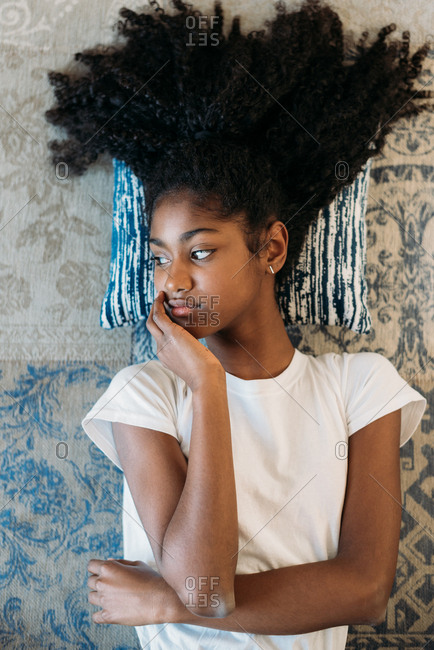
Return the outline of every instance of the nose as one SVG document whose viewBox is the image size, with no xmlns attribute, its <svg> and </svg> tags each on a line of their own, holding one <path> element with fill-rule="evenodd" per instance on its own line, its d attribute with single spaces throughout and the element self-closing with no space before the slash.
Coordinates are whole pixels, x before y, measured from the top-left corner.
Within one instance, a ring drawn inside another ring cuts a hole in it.
<svg viewBox="0 0 434 650">
<path fill-rule="evenodd" d="M 168 293 L 175 294 L 181 291 L 190 291 L 192 284 L 190 275 L 181 261 L 171 263 L 170 269 L 165 269 L 167 273 L 167 277 L 164 288 Z"/>
</svg>

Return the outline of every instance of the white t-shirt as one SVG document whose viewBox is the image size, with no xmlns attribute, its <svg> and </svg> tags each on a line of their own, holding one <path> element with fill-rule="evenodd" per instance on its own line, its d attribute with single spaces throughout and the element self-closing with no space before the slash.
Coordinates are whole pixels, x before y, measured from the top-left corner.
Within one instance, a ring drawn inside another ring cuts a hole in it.
<svg viewBox="0 0 434 650">
<path fill-rule="evenodd" d="M 344 353 L 326 353 L 316 357 L 302 353 L 296 349 L 292 361 L 282 373 L 274 378 L 245 380 L 226 373 L 239 524 L 239 550 L 236 574 L 249 574 L 292 565 L 331 559 L 337 555 L 342 510 L 346 491 L 348 437 L 372 421 L 401 408 L 401 446 L 411 437 L 420 422 L 427 404 L 427 400 L 407 384 L 387 358 L 374 352 Z M 122 470 L 114 443 L 111 422 L 115 421 L 154 429 L 176 437 L 184 454 L 188 459 L 192 421 L 192 394 L 186 383 L 156 359 L 122 368 L 114 377 L 109 386 L 82 421 L 84 430 L 97 446 Z M 226 650 L 230 649 L 345 650 L 348 625 L 297 635 L 252 635 L 184 624 L 136 626 L 136 630 L 142 646 L 156 650 Z M 123 529 L 125 559 L 142 560 L 158 571 L 151 548 L 124 476 Z"/>
</svg>

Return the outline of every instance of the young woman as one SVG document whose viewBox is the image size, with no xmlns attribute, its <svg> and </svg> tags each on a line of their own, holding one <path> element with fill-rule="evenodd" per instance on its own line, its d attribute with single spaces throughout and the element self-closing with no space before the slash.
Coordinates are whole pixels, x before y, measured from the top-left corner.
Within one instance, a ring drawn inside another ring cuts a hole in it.
<svg viewBox="0 0 434 650">
<path fill-rule="evenodd" d="M 382 622 L 395 576 L 401 516 L 399 449 L 417 429 L 427 401 L 404 381 L 386 357 L 372 352 L 307 355 L 294 348 L 287 334 L 276 300 L 275 282 L 298 258 L 309 224 L 346 184 L 352 182 L 369 156 L 382 151 L 385 135 L 399 118 L 420 112 L 411 82 L 428 50 L 425 45 L 408 61 L 408 33 L 404 41 L 387 47 L 384 40 L 394 26 L 384 27 L 370 49 L 360 44 L 354 65 L 344 65 L 342 27 L 336 12 L 312 0 L 288 15 L 281 3 L 269 34 L 241 35 L 237 18 L 227 39 L 222 34 L 222 10 L 217 3 L 211 27 L 204 28 L 197 14 L 176 0 L 177 15 L 168 16 L 158 8 L 157 16 L 121 10 L 127 21 L 118 28 L 129 40 L 122 48 L 99 48 L 75 56 L 91 68 L 90 76 L 71 77 L 50 72 L 60 106 L 46 113 L 49 120 L 68 129 L 71 138 L 64 143 L 52 142 L 53 163 L 66 162 L 71 173 L 79 174 L 104 151 L 123 160 L 143 179 L 157 294 L 146 324 L 157 344 L 157 358 L 121 369 L 81 423 L 86 433 L 124 473 L 124 559 L 92 559 L 89 563 L 89 602 L 99 607 L 93 621 L 135 626 L 142 648 L 313 648 L 343 650 L 349 624 Z M 335 164 L 345 159 L 350 173 L 345 180 L 334 175 Z"/>
</svg>

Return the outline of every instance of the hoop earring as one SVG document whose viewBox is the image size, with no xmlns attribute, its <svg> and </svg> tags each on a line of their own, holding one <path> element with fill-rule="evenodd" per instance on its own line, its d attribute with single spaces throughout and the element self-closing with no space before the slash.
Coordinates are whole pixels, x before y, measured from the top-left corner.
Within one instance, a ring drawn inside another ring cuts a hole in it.
<svg viewBox="0 0 434 650">
<path fill-rule="evenodd" d="M 269 265 L 269 269 L 270 268 L 272 274 L 274 274 L 275 273 L 271 265 Z"/>
</svg>

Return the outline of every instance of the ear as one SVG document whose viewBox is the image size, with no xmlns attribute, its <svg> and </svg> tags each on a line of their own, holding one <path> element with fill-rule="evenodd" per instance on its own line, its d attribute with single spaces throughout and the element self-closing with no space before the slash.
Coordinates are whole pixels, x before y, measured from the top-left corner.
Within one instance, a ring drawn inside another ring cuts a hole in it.
<svg viewBox="0 0 434 650">
<path fill-rule="evenodd" d="M 281 269 L 285 262 L 287 254 L 288 236 L 288 232 L 285 225 L 282 221 L 276 219 L 267 227 L 267 236 L 264 243 L 266 244 L 263 250 L 266 250 L 268 255 L 267 264 L 271 264 L 275 270 L 276 273 Z"/>
</svg>

